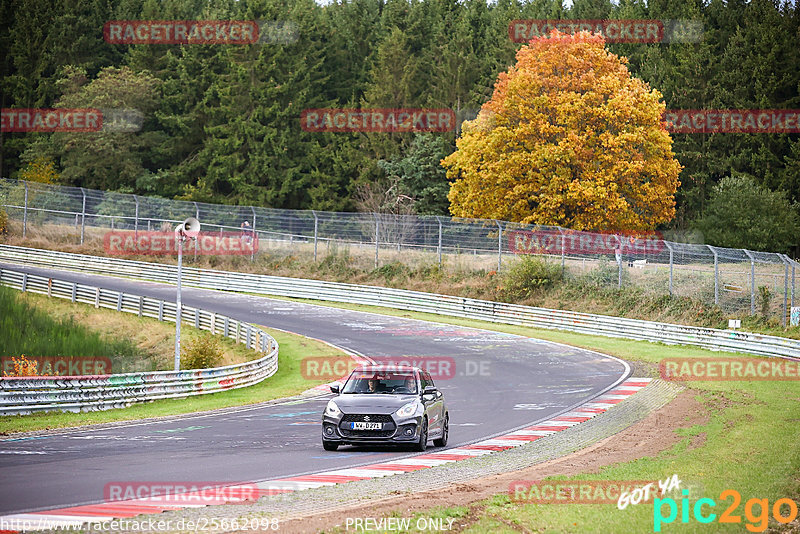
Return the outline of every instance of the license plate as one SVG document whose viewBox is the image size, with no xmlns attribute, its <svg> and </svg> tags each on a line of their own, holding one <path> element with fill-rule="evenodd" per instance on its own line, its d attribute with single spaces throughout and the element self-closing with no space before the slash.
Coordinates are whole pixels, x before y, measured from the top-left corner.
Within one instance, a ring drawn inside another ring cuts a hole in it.
<svg viewBox="0 0 800 534">
<path fill-rule="evenodd" d="M 382 423 L 378 422 L 351 422 L 350 425 L 351 430 L 382 430 Z"/>
</svg>

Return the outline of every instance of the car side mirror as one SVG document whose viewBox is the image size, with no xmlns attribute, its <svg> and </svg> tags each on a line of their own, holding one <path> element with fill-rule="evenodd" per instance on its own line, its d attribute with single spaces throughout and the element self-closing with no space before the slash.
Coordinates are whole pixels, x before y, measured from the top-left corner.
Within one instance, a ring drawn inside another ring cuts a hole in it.
<svg viewBox="0 0 800 534">
<path fill-rule="evenodd" d="M 340 392 L 340 386 L 337 382 L 337 384 L 333 384 L 328 387 L 330 387 L 330 391 L 335 394 L 339 394 Z"/>
<path fill-rule="evenodd" d="M 422 394 L 423 397 L 428 397 L 428 396 L 432 398 L 435 397 L 438 390 L 435 386 L 426 386 L 423 391 Z"/>
</svg>

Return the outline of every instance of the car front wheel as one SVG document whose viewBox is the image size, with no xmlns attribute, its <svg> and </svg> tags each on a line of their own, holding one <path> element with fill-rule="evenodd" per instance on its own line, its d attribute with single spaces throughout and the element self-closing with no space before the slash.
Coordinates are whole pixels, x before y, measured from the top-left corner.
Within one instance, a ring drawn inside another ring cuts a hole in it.
<svg viewBox="0 0 800 534">
<path fill-rule="evenodd" d="M 434 445 L 438 447 L 442 447 L 446 446 L 448 441 L 449 427 L 449 415 L 446 415 L 443 424 L 442 433 L 441 437 L 433 441 Z"/>
<path fill-rule="evenodd" d="M 427 418 L 424 418 L 419 440 L 418 442 L 414 444 L 414 450 L 422 452 L 426 450 L 428 438 L 428 423 Z"/>
</svg>

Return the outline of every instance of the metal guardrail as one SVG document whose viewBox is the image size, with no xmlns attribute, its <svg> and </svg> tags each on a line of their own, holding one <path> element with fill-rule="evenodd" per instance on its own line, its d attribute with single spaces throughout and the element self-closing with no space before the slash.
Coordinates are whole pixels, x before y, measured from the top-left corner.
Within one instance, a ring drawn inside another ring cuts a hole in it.
<svg viewBox="0 0 800 534">
<path fill-rule="evenodd" d="M 76 412 L 126 407 L 139 402 L 204 394 L 253 385 L 271 376 L 278 370 L 278 344 L 269 334 L 251 325 L 229 317 L 187 306 L 182 306 L 182 321 L 196 328 L 233 339 L 265 354 L 262 358 L 248 362 L 207 369 L 143 372 L 90 376 L 54 377 L 0 377 L 0 415 L 22 415 L 37 412 L 58 410 Z M 176 303 L 156 299 L 4 269 L 0 269 L 0 284 L 21 290 L 93 305 L 98 308 L 107 308 L 165 321 L 175 321 Z"/>
<path fill-rule="evenodd" d="M 183 267 L 182 283 L 193 287 L 378 306 L 509 324 L 671 344 L 693 345 L 712 350 L 800 359 L 800 340 L 736 331 L 712 329 L 560 310 L 541 308 L 405 290 L 303 279 Z M 69 269 L 82 272 L 172 283 L 176 281 L 176 267 L 164 264 L 91 256 L 5 245 L 0 245 L 0 260 L 52 268 Z"/>
</svg>

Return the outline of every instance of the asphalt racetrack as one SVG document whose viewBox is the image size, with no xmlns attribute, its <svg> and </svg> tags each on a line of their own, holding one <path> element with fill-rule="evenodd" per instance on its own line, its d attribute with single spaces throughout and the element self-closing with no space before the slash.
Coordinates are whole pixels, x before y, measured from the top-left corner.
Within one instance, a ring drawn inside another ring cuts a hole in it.
<svg viewBox="0 0 800 534">
<path fill-rule="evenodd" d="M 250 482 L 357 466 L 415 455 L 407 450 L 343 447 L 334 453 L 322 450 L 320 416 L 330 394 L 314 398 L 225 410 L 220 413 L 183 416 L 157 422 L 120 424 L 106 429 L 67 430 L 33 438 L 0 439 L 0 514 L 29 512 L 105 501 L 104 486 L 117 482 Z M 183 304 L 216 312 L 249 322 L 309 336 L 368 357 L 428 356 L 455 363 L 455 367 L 436 383 L 446 396 L 451 420 L 449 447 L 461 446 L 552 417 L 607 390 L 629 374 L 628 366 L 619 360 L 588 351 L 514 335 L 246 295 L 185 288 L 182 293 Z M 175 289 L 171 286 L 0 263 L 0 267 L 174 301 Z"/>
</svg>

